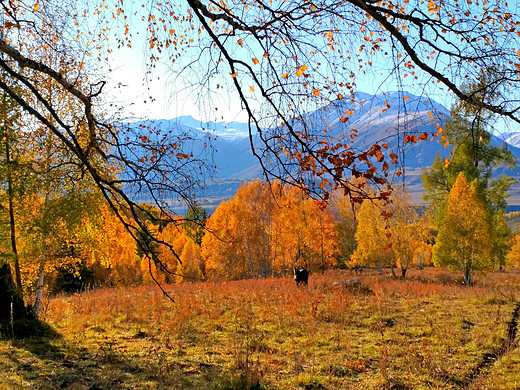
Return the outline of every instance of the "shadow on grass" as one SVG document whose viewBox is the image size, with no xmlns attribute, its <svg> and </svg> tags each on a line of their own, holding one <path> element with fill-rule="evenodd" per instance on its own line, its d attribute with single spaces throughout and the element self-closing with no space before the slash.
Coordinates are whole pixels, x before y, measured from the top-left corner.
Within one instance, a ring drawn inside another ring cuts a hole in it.
<svg viewBox="0 0 520 390">
<path fill-rule="evenodd" d="M 80 343 L 72 342 L 63 337 L 47 324 L 38 321 L 33 323 L 20 323 L 14 326 L 14 339 L 9 325 L 9 331 L 0 336 L 0 373 L 0 389 L 4 385 L 13 390 L 25 388 L 44 389 L 53 389 L 86 390 L 148 388 L 161 389 L 213 389 L 217 390 L 262 389 L 261 385 L 244 380 L 234 373 L 227 373 L 221 366 L 202 363 L 196 366 L 158 360 L 154 362 L 144 358 L 140 358 L 115 349 L 111 340 L 97 347 L 86 347 Z"/>
</svg>

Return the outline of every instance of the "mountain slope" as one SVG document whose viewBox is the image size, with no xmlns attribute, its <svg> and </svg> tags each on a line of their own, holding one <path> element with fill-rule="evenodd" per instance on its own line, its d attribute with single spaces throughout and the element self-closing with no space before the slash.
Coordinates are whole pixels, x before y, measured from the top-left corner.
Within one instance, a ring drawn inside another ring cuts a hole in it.
<svg viewBox="0 0 520 390">
<path fill-rule="evenodd" d="M 450 148 L 444 149 L 437 140 L 413 143 L 404 143 L 401 138 L 406 134 L 435 133 L 444 123 L 449 111 L 440 104 L 430 99 L 403 93 L 394 93 L 374 96 L 358 92 L 353 100 L 349 99 L 338 100 L 327 106 L 306 115 L 307 124 L 312 122 L 318 132 L 327 127 L 327 134 L 333 136 L 343 135 L 347 136 L 351 134 L 352 129 L 356 129 L 358 134 L 352 147 L 361 150 L 375 143 L 385 142 L 389 145 L 389 149 L 400 156 L 407 188 L 416 202 L 421 202 L 423 189 L 420 176 L 424 169 L 432 164 L 438 152 L 442 157 L 448 157 Z M 168 120 L 155 121 L 154 125 L 163 128 L 172 128 L 176 131 L 202 136 L 207 136 L 212 139 L 210 151 L 206 156 L 216 168 L 214 176 L 206 181 L 205 190 L 203 194 L 204 204 L 210 208 L 215 208 L 221 201 L 231 197 L 242 182 L 262 176 L 262 172 L 258 161 L 252 154 L 247 124 L 232 122 L 214 122 L 202 123 L 190 117 L 181 117 Z M 506 144 L 500 138 L 492 136 L 493 145 L 504 145 L 512 151 L 516 158 L 520 160 L 520 148 Z M 520 205 L 520 185 L 516 185 L 511 192 L 510 205 Z M 520 179 L 520 168 L 503 173 Z M 192 147 L 197 155 L 203 153 L 202 147 L 193 143 Z M 349 119 L 345 124 L 340 119 L 347 111 Z M 260 149 L 262 145 L 255 141 L 255 148 Z M 396 177 L 395 180 L 404 180 Z"/>
</svg>

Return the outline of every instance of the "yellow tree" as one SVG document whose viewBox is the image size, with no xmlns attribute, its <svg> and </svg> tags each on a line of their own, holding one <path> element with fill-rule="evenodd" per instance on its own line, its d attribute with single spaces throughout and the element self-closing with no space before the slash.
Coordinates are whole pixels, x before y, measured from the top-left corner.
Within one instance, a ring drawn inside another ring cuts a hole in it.
<svg viewBox="0 0 520 390">
<path fill-rule="evenodd" d="M 355 235 L 357 227 L 357 214 L 361 205 L 352 203 L 350 201 L 346 196 L 336 196 L 333 199 L 332 207 L 336 211 L 338 222 L 337 221 L 338 243 L 338 267 L 345 267 L 350 262 L 350 258 L 356 247 L 356 242 Z"/>
<path fill-rule="evenodd" d="M 76 235 L 77 239 L 77 244 L 82 256 L 90 267 L 96 271 L 96 279 L 101 282 L 118 285 L 134 285 L 140 282 L 141 278 L 140 274 L 139 265 L 140 260 L 136 254 L 136 243 L 126 229 L 112 209 L 105 205 L 100 210 L 100 214 L 97 218 L 89 217 L 84 218 L 81 227 L 77 229 Z"/>
<path fill-rule="evenodd" d="M 301 227 L 304 232 L 304 242 L 307 249 L 307 261 L 310 269 L 323 271 L 334 266 L 338 249 L 338 244 L 339 238 L 335 220 L 330 208 L 324 208 L 321 203 L 308 197 L 304 202 L 303 207 L 304 223 Z"/>
<path fill-rule="evenodd" d="M 388 232 L 392 234 L 389 239 L 391 246 L 391 253 L 393 257 L 393 263 L 401 269 L 401 277 L 405 277 L 408 269 L 413 263 L 416 254 L 423 257 L 428 256 L 427 248 L 430 237 L 431 227 L 428 214 L 420 216 L 416 206 L 412 204 L 409 194 L 402 191 L 395 191 L 391 197 L 391 202 L 387 208 L 393 213 L 387 222 L 389 226 Z"/>
<path fill-rule="evenodd" d="M 178 268 L 178 275 L 176 280 L 180 282 L 192 282 L 204 280 L 204 275 L 203 271 L 205 268 L 202 259 L 200 246 L 193 240 L 189 238 L 186 242 L 183 248 L 180 256 L 182 263 Z"/>
<path fill-rule="evenodd" d="M 510 249 L 506 257 L 506 265 L 508 266 L 519 267 L 520 265 L 520 235 L 516 234 L 511 240 Z"/>
<path fill-rule="evenodd" d="M 462 271 L 464 275 L 464 280 L 467 285 L 472 284 L 474 271 L 486 271 L 494 267 L 491 255 L 493 240 L 491 233 L 490 221 L 486 206 L 479 191 L 477 183 L 468 184 L 462 172 L 458 177 L 449 194 L 444 217 L 433 250 L 433 258 L 435 265 L 447 266 L 452 269 L 457 269 Z"/>
<path fill-rule="evenodd" d="M 382 268 L 392 264 L 392 260 L 390 255 L 388 237 L 391 233 L 387 228 L 385 220 L 381 214 L 385 211 L 383 202 L 379 201 L 364 201 L 357 216 L 358 223 L 355 235 L 357 246 L 351 257 L 352 263 L 364 266 L 376 266 L 382 273 Z"/>
<path fill-rule="evenodd" d="M 177 219 L 167 225 L 161 230 L 156 233 L 156 241 L 168 244 L 159 246 L 153 250 L 157 251 L 156 256 L 139 251 L 141 255 L 141 268 L 143 280 L 146 284 L 153 283 L 155 278 L 158 282 L 167 283 L 173 283 L 176 279 L 180 262 L 180 255 L 189 239 L 185 231 L 182 227 L 182 220 Z M 155 227 L 148 227 L 150 232 L 158 229 Z"/>
</svg>

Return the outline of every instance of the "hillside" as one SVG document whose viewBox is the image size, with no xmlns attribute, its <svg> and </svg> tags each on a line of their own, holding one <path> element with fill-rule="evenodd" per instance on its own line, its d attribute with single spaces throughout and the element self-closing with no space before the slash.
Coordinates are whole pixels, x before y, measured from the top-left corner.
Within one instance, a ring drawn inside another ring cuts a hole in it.
<svg viewBox="0 0 520 390">
<path fill-rule="evenodd" d="M 404 179 L 408 190 L 416 202 L 422 202 L 423 187 L 420 177 L 425 167 L 430 166 L 438 152 L 445 157 L 449 156 L 450 147 L 444 149 L 438 141 L 424 141 L 413 144 L 405 144 L 402 140 L 403 135 L 423 132 L 432 133 L 436 132 L 438 126 L 443 126 L 448 113 L 447 109 L 439 103 L 422 97 L 400 93 L 393 93 L 385 95 L 372 95 L 358 93 L 354 102 L 348 99 L 337 100 L 328 106 L 310 113 L 306 116 L 306 121 L 319 128 L 326 125 L 331 136 L 350 133 L 351 129 L 359 131 L 354 147 L 361 149 L 374 143 L 383 141 L 389 145 L 389 151 L 398 152 L 401 157 L 400 165 L 404 168 Z M 163 128 L 171 128 L 193 134 L 209 134 L 213 140 L 211 152 L 206 156 L 216 168 L 212 177 L 207 178 L 202 196 L 204 206 L 213 209 L 222 201 L 233 195 L 240 184 L 244 181 L 263 176 L 260 165 L 252 154 L 247 124 L 234 122 L 212 122 L 202 123 L 191 117 L 181 117 L 168 120 L 155 121 L 153 125 Z M 510 206 L 520 206 L 520 183 L 511 188 Z M 494 135 L 491 142 L 496 145 L 506 145 L 520 160 L 520 148 L 509 144 Z M 520 178 L 520 167 L 511 171 L 497 170 L 497 174 L 505 173 L 515 178 Z M 346 125 L 339 120 L 346 110 L 350 110 L 354 113 Z M 201 147 L 194 144 L 195 153 L 202 153 Z M 261 149 L 262 145 L 258 141 L 254 141 L 255 147 Z M 513 142 L 517 138 L 511 137 L 509 141 Z M 393 177 L 402 182 L 403 178 Z"/>
</svg>

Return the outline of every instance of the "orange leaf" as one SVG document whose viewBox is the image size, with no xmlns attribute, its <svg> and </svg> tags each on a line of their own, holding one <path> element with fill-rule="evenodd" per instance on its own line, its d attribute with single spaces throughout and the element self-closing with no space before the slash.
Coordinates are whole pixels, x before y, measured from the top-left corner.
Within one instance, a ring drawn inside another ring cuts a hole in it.
<svg viewBox="0 0 520 390">
<path fill-rule="evenodd" d="M 236 73 L 231 73 L 231 75 L 233 78 L 237 77 L 238 74 L 235 72 Z"/>
<path fill-rule="evenodd" d="M 243 41 L 244 40 L 240 39 L 236 42 L 242 47 L 243 45 Z"/>
<path fill-rule="evenodd" d="M 304 73 L 307 68 L 306 64 L 301 66 L 297 67 L 296 75 L 299 77 Z"/>
<path fill-rule="evenodd" d="M 343 95 L 341 93 L 339 94 L 338 95 L 338 99 L 343 99 Z"/>
<path fill-rule="evenodd" d="M 287 79 L 288 77 L 287 73 L 283 73 L 282 75 L 283 79 Z"/>
<path fill-rule="evenodd" d="M 259 62 L 259 60 L 255 58 L 252 58 L 252 60 L 254 64 L 258 64 Z"/>
<path fill-rule="evenodd" d="M 254 92 L 255 89 L 254 86 L 251 86 L 250 89 L 251 92 Z"/>
<path fill-rule="evenodd" d="M 314 88 L 313 91 L 313 96 L 317 96 L 321 94 L 320 93 L 318 89 Z"/>
</svg>

